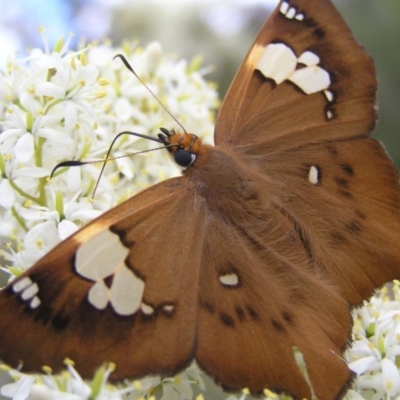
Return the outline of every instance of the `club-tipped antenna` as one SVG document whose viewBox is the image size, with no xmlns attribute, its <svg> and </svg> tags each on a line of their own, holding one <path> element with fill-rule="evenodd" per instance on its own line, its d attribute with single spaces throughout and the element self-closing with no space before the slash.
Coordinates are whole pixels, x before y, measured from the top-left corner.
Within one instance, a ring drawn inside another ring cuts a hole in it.
<svg viewBox="0 0 400 400">
<path fill-rule="evenodd" d="M 119 58 L 120 58 L 128 70 L 134 74 L 134 75 L 139 81 L 149 92 L 158 103 L 182 129 L 186 134 L 186 130 L 183 126 L 177 119 L 166 107 L 158 98 L 149 87 L 138 75 L 126 59 L 122 54 L 118 54 L 112 59 Z"/>
</svg>

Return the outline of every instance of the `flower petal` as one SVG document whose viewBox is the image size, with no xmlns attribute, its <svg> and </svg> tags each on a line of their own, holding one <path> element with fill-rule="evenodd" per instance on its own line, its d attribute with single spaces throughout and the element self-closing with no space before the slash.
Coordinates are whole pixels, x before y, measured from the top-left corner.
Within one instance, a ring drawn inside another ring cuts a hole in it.
<svg viewBox="0 0 400 400">
<path fill-rule="evenodd" d="M 388 394 L 392 396 L 398 395 L 400 387 L 400 374 L 398 369 L 394 363 L 389 359 L 386 358 L 381 361 L 382 373 L 383 380 L 384 386 Z"/>
<path fill-rule="evenodd" d="M 25 163 L 32 159 L 32 158 L 34 154 L 34 142 L 33 135 L 28 132 L 24 134 L 17 140 L 15 151 L 15 155 L 17 160 L 22 163 Z"/>
<path fill-rule="evenodd" d="M 0 184 L 0 206 L 4 207 L 5 209 L 9 209 L 14 205 L 15 201 L 15 193 L 8 179 L 3 179 Z"/>
<path fill-rule="evenodd" d="M 14 170 L 13 174 L 13 178 L 38 178 L 45 177 L 50 175 L 50 171 L 46 168 L 40 167 L 27 167 L 25 168 L 21 168 Z"/>
<path fill-rule="evenodd" d="M 35 91 L 37 94 L 52 97 L 59 99 L 60 98 L 64 98 L 65 96 L 65 91 L 63 88 L 56 84 L 51 82 L 40 82 L 36 84 Z"/>
<path fill-rule="evenodd" d="M 58 225 L 58 230 L 59 236 L 61 240 L 64 240 L 71 235 L 76 232 L 79 228 L 76 224 L 69 220 L 62 220 Z"/>
</svg>

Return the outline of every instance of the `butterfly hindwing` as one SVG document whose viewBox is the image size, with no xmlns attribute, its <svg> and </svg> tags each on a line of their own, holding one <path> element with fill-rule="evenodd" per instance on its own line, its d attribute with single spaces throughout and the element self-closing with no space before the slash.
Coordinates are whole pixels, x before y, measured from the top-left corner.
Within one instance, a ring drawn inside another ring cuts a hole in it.
<svg viewBox="0 0 400 400">
<path fill-rule="evenodd" d="M 106 361 L 115 362 L 118 367 L 111 377 L 117 379 L 137 377 L 152 373 L 164 375 L 174 373 L 186 366 L 194 356 L 197 296 L 197 289 L 201 242 L 201 212 L 195 211 L 193 201 L 186 197 L 181 177 L 155 186 L 108 212 L 62 243 L 0 293 L 0 306 L 2 310 L 0 329 L 4 333 L 12 324 L 14 335 L 1 335 L 1 356 L 15 367 L 21 364 L 24 371 L 39 371 L 44 364 L 57 371 L 62 368 L 64 359 L 68 357 L 74 361 L 77 369 L 83 377 L 91 377 L 95 369 Z M 180 243 L 179 247 L 170 254 L 171 243 Z M 180 222 L 189 218 L 194 224 L 186 225 Z"/>
<path fill-rule="evenodd" d="M 301 146 L 295 150 L 284 151 L 261 162 L 263 171 L 278 182 L 285 182 L 284 186 L 277 184 L 274 190 L 279 197 L 279 204 L 292 221 L 307 248 L 315 270 L 323 270 L 341 290 L 341 294 L 351 305 L 358 305 L 372 294 L 375 288 L 400 276 L 400 213 L 399 209 L 400 195 L 397 171 L 379 142 L 370 138 L 360 138 L 350 140 Z"/>
<path fill-rule="evenodd" d="M 207 227 L 200 278 L 198 347 L 196 357 L 201 367 L 228 389 L 250 388 L 254 392 L 260 392 L 267 387 L 275 391 L 290 393 L 297 398 L 311 398 L 310 389 L 294 358 L 293 346 L 298 347 L 303 354 L 315 393 L 321 399 L 333 394 L 338 395 L 345 384 L 351 382 L 352 374 L 340 357 L 344 345 L 349 339 L 350 316 L 347 304 L 323 275 L 309 274 L 309 260 L 301 241 L 286 216 L 277 212 L 266 204 L 260 204 L 265 211 L 261 214 L 252 214 L 250 210 L 244 211 L 245 219 L 238 218 L 236 228 L 218 218 L 211 219 Z M 213 243 L 218 243 L 218 252 Z"/>
</svg>

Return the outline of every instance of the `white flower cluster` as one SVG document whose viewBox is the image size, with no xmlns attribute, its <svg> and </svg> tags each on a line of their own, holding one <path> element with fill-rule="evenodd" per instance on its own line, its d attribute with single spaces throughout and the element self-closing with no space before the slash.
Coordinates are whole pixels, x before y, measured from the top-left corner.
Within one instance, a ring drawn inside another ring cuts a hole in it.
<svg viewBox="0 0 400 400">
<path fill-rule="evenodd" d="M 54 376 L 50 374 L 39 376 L 23 374 L 14 370 L 10 371 L 11 376 L 15 379 L 14 383 L 4 385 L 1 389 L 1 395 L 17 400 L 146 400 L 190 400 L 194 399 L 193 385 L 204 391 L 205 387 L 198 367 L 194 364 L 181 373 L 172 378 L 150 377 L 127 383 L 118 387 L 108 384 L 107 381 L 114 368 L 114 365 L 107 365 L 99 368 L 91 382 L 84 382 L 69 360 L 66 364 L 66 370 L 62 375 Z M 205 400 L 201 394 L 196 396 L 196 400 Z"/>
<path fill-rule="evenodd" d="M 123 158 L 107 163 L 105 171 L 99 182 L 95 197 L 91 198 L 102 163 L 60 169 L 49 179 L 52 170 L 59 162 L 67 160 L 95 160 L 104 157 L 113 139 L 121 131 L 131 131 L 156 136 L 160 127 L 177 128 L 176 124 L 132 73 L 118 59 L 112 60 L 116 54 L 123 53 L 139 75 L 170 111 L 185 127 L 188 132 L 192 131 L 201 137 L 211 137 L 213 129 L 213 111 L 217 106 L 217 94 L 214 87 L 204 80 L 197 59 L 191 64 L 164 54 L 159 43 L 151 43 L 145 49 L 134 47 L 114 48 L 106 44 L 87 47 L 77 52 L 67 50 L 71 37 L 64 43 L 60 40 L 53 51 L 49 50 L 46 39 L 41 31 L 46 51 L 34 48 L 27 59 L 10 59 L 5 74 L 0 74 L 0 172 L 0 238 L 6 245 L 1 254 L 15 275 L 29 267 L 59 242 L 90 220 L 130 197 L 136 192 L 160 180 L 179 174 L 179 170 L 163 150 Z M 119 156 L 160 146 L 151 141 L 124 134 L 115 144 L 112 155 Z"/>
<path fill-rule="evenodd" d="M 354 342 L 351 348 L 346 352 L 345 357 L 350 367 L 357 375 L 351 391 L 347 394 L 347 399 L 366 399 L 370 400 L 387 399 L 400 399 L 400 374 L 399 370 L 400 364 L 400 284 L 397 280 L 389 289 L 385 287 L 381 289 L 378 296 L 372 298 L 361 307 L 353 312 L 354 323 L 353 332 L 353 338 Z"/>
<path fill-rule="evenodd" d="M 352 386 L 345 396 L 343 400 L 400 400 L 400 394 L 400 282 L 394 281 L 389 288 L 385 286 L 373 297 L 361 307 L 352 311 L 354 325 L 352 335 L 353 342 L 351 347 L 345 352 L 344 357 L 350 368 L 356 375 Z M 288 399 L 288 396 L 278 396 L 269 392 L 263 400 Z M 238 400 L 240 399 L 232 396 L 229 400 Z M 240 400 L 244 400 L 246 396 L 241 396 Z"/>
<path fill-rule="evenodd" d="M 212 142 L 214 111 L 218 105 L 218 97 L 214 86 L 204 80 L 203 75 L 209 70 L 200 68 L 200 59 L 195 59 L 190 63 L 164 53 L 159 43 L 153 42 L 144 49 L 136 45 L 128 44 L 116 49 L 107 43 L 87 46 L 78 51 L 69 50 L 71 35 L 65 43 L 61 38 L 51 51 L 41 28 L 44 50 L 34 48 L 26 59 L 10 59 L 5 72 L 0 74 L 0 227 L 2 269 L 14 275 L 20 274 L 57 244 L 87 222 L 155 182 L 181 174 L 176 164 L 170 160 L 167 151 L 161 150 L 118 159 L 107 163 L 93 199 L 93 190 L 98 180 L 102 163 L 59 169 L 50 180 L 52 169 L 59 163 L 66 160 L 96 160 L 104 158 L 114 137 L 123 130 L 156 136 L 160 127 L 179 130 L 178 126 L 133 74 L 114 56 L 120 53 L 124 55 L 140 77 L 188 132 L 193 132 L 206 141 Z M 26 375 L 2 366 L 17 381 L 2 387 L 1 394 L 15 400 L 36 399 L 114 399 L 150 399 L 153 391 L 160 391 L 164 399 L 193 399 L 192 384 L 204 389 L 197 366 L 192 366 L 174 378 L 148 378 L 117 387 L 106 384 L 110 369 L 100 367 L 92 382 L 84 383 L 72 365 L 68 363 L 66 372 L 60 376 L 44 375 Z M 114 144 L 112 156 L 120 156 L 163 146 L 150 141 L 125 134 Z"/>
</svg>

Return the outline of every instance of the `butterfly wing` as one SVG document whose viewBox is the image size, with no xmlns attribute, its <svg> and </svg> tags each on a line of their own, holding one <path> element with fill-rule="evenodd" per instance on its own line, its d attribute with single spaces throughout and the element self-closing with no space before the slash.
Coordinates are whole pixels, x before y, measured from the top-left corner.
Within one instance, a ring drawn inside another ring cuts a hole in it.
<svg viewBox="0 0 400 400">
<path fill-rule="evenodd" d="M 397 171 L 379 142 L 369 138 L 360 138 L 305 146 L 300 149 L 285 151 L 262 162 L 263 171 L 292 190 L 277 187 L 276 191 L 282 203 L 282 208 L 291 220 L 301 238 L 315 269 L 324 271 L 339 288 L 344 299 L 352 305 L 359 305 L 372 294 L 375 288 L 389 281 L 400 277 L 400 196 Z"/>
<path fill-rule="evenodd" d="M 374 289 L 386 282 L 400 276 L 400 227 L 398 175 L 396 169 L 380 144 L 369 137 L 376 121 L 376 79 L 372 60 L 356 42 L 346 24 L 330 2 L 323 0 L 286 0 L 281 2 L 261 31 L 238 73 L 222 106 L 216 126 L 215 139 L 217 144 L 230 147 L 247 158 L 255 168 L 275 181 L 274 192 L 277 196 L 277 203 L 293 222 L 316 269 L 324 270 L 340 288 L 345 299 L 352 305 L 359 304 L 371 295 Z"/>
<path fill-rule="evenodd" d="M 196 208 L 182 178 L 175 178 L 156 185 L 110 211 L 91 223 L 63 242 L 24 274 L 0 292 L 0 305 L 2 312 L 0 323 L 0 357 L 15 366 L 21 364 L 24 371 L 39 371 L 44 364 L 58 371 L 63 367 L 63 361 L 67 356 L 74 361 L 77 369 L 83 377 L 91 377 L 95 369 L 106 361 L 116 362 L 116 371 L 112 374 L 113 379 L 132 378 L 152 373 L 171 374 L 186 366 L 194 356 L 196 320 L 198 274 L 201 246 L 201 207 Z M 13 334 L 8 333 L 11 326 Z"/>
<path fill-rule="evenodd" d="M 322 274 L 305 272 L 309 269 L 307 254 L 298 235 L 285 215 L 268 208 L 265 203 L 264 213 L 253 217 L 247 213 L 246 223 L 233 226 L 219 217 L 210 221 L 207 230 L 200 277 L 199 322 L 198 345 L 196 356 L 201 367 L 228 389 L 239 389 L 246 387 L 261 394 L 265 387 L 278 392 L 289 393 L 296 398 L 312 398 L 310 388 L 294 357 L 293 346 L 298 347 L 303 354 L 316 398 L 327 399 L 337 398 L 352 379 L 352 374 L 340 356 L 343 346 L 348 340 L 351 321 L 347 304 Z"/>
<path fill-rule="evenodd" d="M 284 149 L 296 147 L 300 144 L 345 139 L 350 137 L 367 136 L 374 128 L 376 116 L 375 106 L 376 80 L 374 67 L 371 59 L 356 41 L 340 15 L 329 0 L 285 0 L 280 3 L 261 30 L 237 74 L 220 109 L 215 130 L 215 143 L 221 145 L 239 146 L 253 144 L 253 148 L 264 155 Z"/>
</svg>

